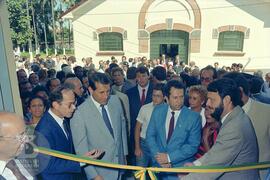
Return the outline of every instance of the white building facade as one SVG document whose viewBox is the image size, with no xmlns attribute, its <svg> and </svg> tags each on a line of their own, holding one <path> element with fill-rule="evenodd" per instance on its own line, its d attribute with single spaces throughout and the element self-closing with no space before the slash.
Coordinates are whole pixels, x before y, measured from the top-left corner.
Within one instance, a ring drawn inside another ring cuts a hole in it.
<svg viewBox="0 0 270 180">
<path fill-rule="evenodd" d="M 233 63 L 242 63 L 248 69 L 270 69 L 270 0 L 85 0 L 70 9 L 63 14 L 63 18 L 71 19 L 73 27 L 75 55 L 78 60 L 84 57 L 93 57 L 95 64 L 100 60 L 106 60 L 113 56 L 119 59 L 124 55 L 128 58 L 133 57 L 145 56 L 150 59 L 157 58 L 162 54 L 166 54 L 169 57 L 174 58 L 178 53 L 183 61 L 195 61 L 200 68 L 218 61 L 220 65 L 230 66 Z"/>
</svg>

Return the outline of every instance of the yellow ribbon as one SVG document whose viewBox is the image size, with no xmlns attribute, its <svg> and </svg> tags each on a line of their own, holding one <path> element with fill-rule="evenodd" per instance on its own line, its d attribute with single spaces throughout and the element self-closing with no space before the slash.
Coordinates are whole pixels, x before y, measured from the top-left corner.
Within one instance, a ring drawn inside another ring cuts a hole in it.
<svg viewBox="0 0 270 180">
<path fill-rule="evenodd" d="M 168 168 L 146 167 L 148 168 L 138 166 L 124 165 L 108 163 L 100 160 L 94 160 L 84 156 L 75 155 L 48 149 L 43 147 L 39 147 L 34 149 L 34 151 L 40 153 L 64 159 L 88 164 L 93 165 L 105 167 L 118 169 L 135 170 L 136 170 L 135 175 L 134 173 L 135 178 L 139 179 L 140 180 L 145 180 L 145 176 L 147 171 L 151 180 L 155 180 L 157 179 L 154 173 L 155 172 L 163 172 L 184 173 L 191 173 L 189 172 L 198 173 L 205 173 L 224 172 L 228 172 L 245 170 L 270 168 L 270 162 L 252 163 L 244 165 L 235 166 L 227 167 L 221 166 L 223 167 L 213 166 L 196 166 L 186 167 L 172 168 Z"/>
<path fill-rule="evenodd" d="M 146 171 L 144 170 L 138 170 L 140 171 L 136 171 L 134 175 L 136 179 L 143 180 L 145 180 Z"/>
</svg>

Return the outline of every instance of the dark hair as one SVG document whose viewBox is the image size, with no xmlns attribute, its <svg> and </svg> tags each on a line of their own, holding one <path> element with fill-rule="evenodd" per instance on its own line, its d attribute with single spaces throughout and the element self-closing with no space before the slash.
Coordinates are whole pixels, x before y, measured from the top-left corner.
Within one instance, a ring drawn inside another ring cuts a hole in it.
<svg viewBox="0 0 270 180">
<path fill-rule="evenodd" d="M 167 74 L 166 73 L 166 69 L 164 67 L 160 66 L 156 66 L 152 71 L 152 74 L 157 80 L 162 81 L 166 80 Z"/>
<path fill-rule="evenodd" d="M 262 78 L 255 76 L 252 78 L 251 77 L 250 84 L 250 92 L 251 94 L 255 94 L 260 93 L 261 89 L 262 86 L 264 82 Z"/>
<path fill-rule="evenodd" d="M 65 90 L 69 90 L 73 92 L 72 89 L 69 88 L 65 86 L 61 86 L 52 91 L 49 97 L 50 105 L 51 108 L 54 101 L 55 102 L 61 103 L 63 100 L 63 91 Z"/>
<path fill-rule="evenodd" d="M 40 69 L 38 72 L 39 79 L 42 80 L 46 79 L 47 77 L 47 70 L 43 69 Z"/>
<path fill-rule="evenodd" d="M 200 77 L 203 71 L 212 71 L 213 73 L 213 79 L 217 79 L 217 72 L 215 68 L 213 66 L 209 65 L 207 66 L 202 69 L 201 68 Z"/>
<path fill-rule="evenodd" d="M 118 67 L 119 67 L 118 64 L 114 63 L 111 63 L 109 66 L 109 68 L 110 72 L 113 68 Z"/>
<path fill-rule="evenodd" d="M 122 76 L 123 75 L 124 77 L 124 73 L 122 68 L 118 67 L 114 67 L 113 69 L 112 67 L 111 74 L 112 77 L 115 72 L 120 72 Z"/>
<path fill-rule="evenodd" d="M 183 83 L 177 80 L 171 80 L 169 81 L 168 81 L 164 88 L 164 95 L 167 97 L 171 96 L 170 95 L 170 91 L 172 87 L 176 88 L 177 89 L 183 89 L 185 93 L 185 87 Z"/>
<path fill-rule="evenodd" d="M 226 78 L 223 78 L 216 80 L 210 83 L 207 88 L 208 92 L 214 92 L 218 93 L 222 100 L 225 96 L 230 96 L 232 103 L 235 106 L 240 105 L 238 106 L 242 106 L 243 104 L 240 94 L 240 90 L 236 83 L 232 79 Z"/>
<path fill-rule="evenodd" d="M 153 90 L 162 91 L 163 96 L 164 94 L 164 90 L 165 84 L 163 83 L 158 83 L 154 85 Z"/>
<path fill-rule="evenodd" d="M 33 95 L 37 95 L 37 93 L 42 91 L 46 92 L 47 96 L 49 94 L 47 89 L 43 86 L 42 85 L 37 85 L 32 91 L 32 93 Z"/>
<path fill-rule="evenodd" d="M 134 67 L 131 67 L 127 69 L 127 79 L 135 79 L 136 77 L 136 69 L 138 68 Z"/>
<path fill-rule="evenodd" d="M 62 70 L 63 68 L 69 65 L 67 64 L 62 64 L 61 67 Z"/>
<path fill-rule="evenodd" d="M 136 74 L 139 73 L 143 74 L 146 73 L 147 73 L 148 77 L 149 76 L 149 72 L 148 68 L 144 66 L 141 66 L 136 69 Z"/>
<path fill-rule="evenodd" d="M 44 106 L 44 109 L 46 109 L 46 102 L 42 97 L 35 95 L 31 95 L 29 101 L 28 99 L 27 107 L 29 108 L 31 104 L 31 102 L 35 99 L 40 99 L 42 102 Z"/>
<path fill-rule="evenodd" d="M 97 82 L 104 85 L 111 84 L 110 78 L 104 73 L 96 72 L 92 74 L 89 78 L 89 87 L 90 87 L 94 90 L 96 90 L 96 86 L 95 83 Z"/>
<path fill-rule="evenodd" d="M 66 78 L 77 77 L 74 73 L 68 73 L 66 76 Z"/>
<path fill-rule="evenodd" d="M 54 78 L 56 74 L 56 70 L 54 69 L 50 69 L 47 71 L 48 77 L 49 78 Z"/>
<path fill-rule="evenodd" d="M 224 78 L 228 78 L 234 81 L 238 87 L 239 88 L 241 87 L 242 88 L 244 93 L 245 93 L 245 95 L 249 96 L 250 91 L 249 90 L 249 83 L 248 81 L 242 73 L 236 72 L 231 72 L 224 74 L 223 78 L 224 76 Z"/>
<path fill-rule="evenodd" d="M 59 79 L 62 84 L 64 80 L 65 80 L 66 76 L 64 71 L 58 71 L 56 74 L 56 78 L 58 78 Z"/>
<path fill-rule="evenodd" d="M 53 80 L 57 80 L 61 81 L 57 78 L 52 78 L 48 80 L 46 84 L 46 87 L 49 92 L 50 90 L 51 83 Z M 60 83 L 61 83 L 61 82 L 60 81 Z"/>
</svg>

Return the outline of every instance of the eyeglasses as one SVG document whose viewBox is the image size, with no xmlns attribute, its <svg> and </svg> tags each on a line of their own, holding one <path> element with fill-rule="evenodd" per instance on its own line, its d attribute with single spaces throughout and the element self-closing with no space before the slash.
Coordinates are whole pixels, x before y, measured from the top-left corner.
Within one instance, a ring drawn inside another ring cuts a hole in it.
<svg viewBox="0 0 270 180">
<path fill-rule="evenodd" d="M 206 78 L 202 77 L 200 79 L 201 81 L 205 81 L 208 82 L 213 80 L 213 78 L 207 77 Z"/>
<path fill-rule="evenodd" d="M 67 106 L 69 109 L 73 107 L 77 108 L 76 107 L 77 101 L 76 101 L 72 103 L 64 103 L 62 102 L 59 104 Z"/>
<path fill-rule="evenodd" d="M 28 142 L 29 139 L 26 131 L 25 131 L 20 134 L 13 137 L 4 136 L 0 136 L 0 138 L 5 139 L 10 139 L 18 141 L 20 143 Z"/>
</svg>

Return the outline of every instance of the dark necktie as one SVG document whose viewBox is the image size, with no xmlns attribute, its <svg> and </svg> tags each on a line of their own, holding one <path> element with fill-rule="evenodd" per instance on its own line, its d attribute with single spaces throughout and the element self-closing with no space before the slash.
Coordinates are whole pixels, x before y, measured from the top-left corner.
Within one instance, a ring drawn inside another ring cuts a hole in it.
<svg viewBox="0 0 270 180">
<path fill-rule="evenodd" d="M 18 180 L 27 180 L 27 179 L 21 172 L 16 164 L 14 160 L 10 160 L 6 166 L 7 168 L 11 170 L 14 175 L 17 179 Z"/>
<path fill-rule="evenodd" d="M 63 120 L 63 124 L 64 130 L 67 136 L 67 139 L 70 139 L 70 135 L 69 126 L 67 120 L 65 120 L 67 119 Z"/>
<path fill-rule="evenodd" d="M 111 124 L 106 110 L 104 106 L 105 105 L 100 105 L 102 109 L 102 116 L 105 123 L 109 131 L 113 138 L 114 138 L 113 130 Z"/>
<path fill-rule="evenodd" d="M 145 89 L 142 89 L 142 94 L 140 104 L 141 102 L 141 106 L 144 105 L 145 99 L 146 98 L 145 95 Z"/>
<path fill-rule="evenodd" d="M 167 143 L 168 143 L 173 133 L 174 129 L 174 125 L 175 121 L 174 123 L 175 119 L 174 116 L 175 112 L 172 111 L 171 114 L 172 114 L 169 125 L 169 129 L 167 139 Z"/>
</svg>

